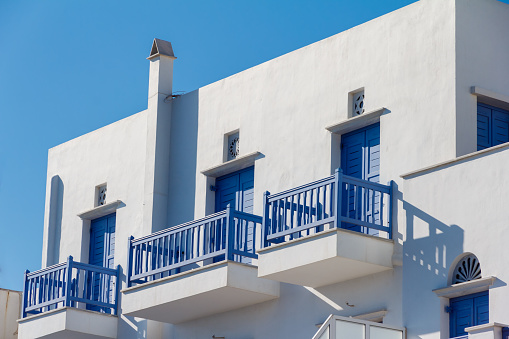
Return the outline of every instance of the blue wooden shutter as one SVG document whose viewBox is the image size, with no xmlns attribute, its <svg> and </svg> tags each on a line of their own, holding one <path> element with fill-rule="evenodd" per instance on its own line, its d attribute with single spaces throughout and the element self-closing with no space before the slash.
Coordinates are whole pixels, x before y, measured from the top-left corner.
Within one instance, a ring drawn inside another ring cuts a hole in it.
<svg viewBox="0 0 509 339">
<path fill-rule="evenodd" d="M 509 142 L 509 111 L 508 111 L 484 104 L 479 103 L 477 109 L 477 150 L 481 150 L 490 147 Z"/>
<path fill-rule="evenodd" d="M 467 333 L 464 328 L 488 323 L 489 319 L 489 298 L 488 291 L 483 292 L 456 298 L 450 299 L 450 336 L 451 338 L 468 334 Z"/>
<path fill-rule="evenodd" d="M 341 167 L 345 175 L 354 177 L 373 182 L 379 182 L 380 166 L 380 125 L 377 123 L 349 133 L 342 136 L 341 159 Z M 379 214 L 380 198 L 379 194 L 373 197 L 372 192 L 357 192 L 352 188 L 343 191 L 342 207 L 343 215 L 356 219 L 360 217 L 365 220 L 379 220 Z M 378 230 L 367 230 L 362 227 L 349 224 L 343 222 L 342 227 L 352 230 L 372 234 L 378 234 Z"/>
<path fill-rule="evenodd" d="M 492 146 L 498 145 L 509 141 L 509 114 L 502 110 L 496 109 L 492 109 Z"/>
<path fill-rule="evenodd" d="M 478 104 L 477 117 L 477 150 L 481 150 L 486 148 L 491 147 L 491 109 L 488 108 L 482 105 Z"/>
<path fill-rule="evenodd" d="M 248 213 L 253 213 L 254 174 L 254 167 L 250 167 L 245 169 L 238 171 L 216 179 L 216 202 L 215 207 L 216 213 L 225 209 L 229 203 L 234 209 Z"/>
<path fill-rule="evenodd" d="M 245 169 L 238 171 L 216 179 L 216 192 L 215 196 L 216 200 L 216 212 L 222 211 L 230 204 L 236 210 L 253 214 L 254 176 L 254 167 L 250 167 Z M 237 229 L 238 233 L 237 235 L 238 239 L 247 239 L 246 244 L 247 248 L 252 248 L 253 244 L 253 226 L 251 222 L 247 225 L 243 225 Z M 243 257 L 241 262 L 250 263 L 252 259 Z M 214 259 L 216 262 L 224 259 L 224 256 Z M 223 238 L 222 241 L 223 247 L 227 239 Z M 223 234 L 225 234 L 227 228 L 223 227 Z"/>
<path fill-rule="evenodd" d="M 115 237 L 116 217 L 115 213 L 93 220 L 91 223 L 90 245 L 89 262 L 90 264 L 110 268 L 114 268 Z M 92 299 L 97 301 L 110 302 L 113 297 L 114 289 L 113 282 L 105 279 L 104 275 L 95 274 L 90 275 L 89 279 L 93 279 Z M 98 311 L 106 311 L 103 308 L 89 305 L 87 309 Z"/>
</svg>

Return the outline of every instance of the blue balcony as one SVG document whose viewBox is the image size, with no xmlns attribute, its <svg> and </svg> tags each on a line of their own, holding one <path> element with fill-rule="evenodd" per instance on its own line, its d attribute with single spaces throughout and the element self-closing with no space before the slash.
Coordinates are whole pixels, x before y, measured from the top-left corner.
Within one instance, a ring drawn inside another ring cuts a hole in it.
<svg viewBox="0 0 509 339">
<path fill-rule="evenodd" d="M 51 337 L 66 337 L 71 338 L 86 335 L 92 337 L 116 337 L 117 325 L 117 316 L 118 287 L 120 267 L 112 269 L 76 262 L 69 256 L 68 261 L 33 272 L 25 271 L 22 310 L 22 318 L 19 322 L 19 338 Z M 102 326 L 85 326 L 92 323 L 102 324 Z"/>
<path fill-rule="evenodd" d="M 392 185 L 383 185 L 343 175 L 338 169 L 335 175 L 292 189 L 276 194 L 265 193 L 264 202 L 263 231 L 263 249 L 259 250 L 259 277 L 306 286 L 317 287 L 352 279 L 392 268 Z"/>
<path fill-rule="evenodd" d="M 182 224 L 138 239 L 129 239 L 129 264 L 127 272 L 129 287 L 123 291 L 122 314 L 174 324 L 254 304 L 276 298 L 279 294 L 279 283 L 257 278 L 257 267 L 253 265 L 257 258 L 256 249 L 261 247 L 260 229 L 262 222 L 261 217 L 233 210 L 229 206 L 226 210 L 201 219 Z"/>
</svg>

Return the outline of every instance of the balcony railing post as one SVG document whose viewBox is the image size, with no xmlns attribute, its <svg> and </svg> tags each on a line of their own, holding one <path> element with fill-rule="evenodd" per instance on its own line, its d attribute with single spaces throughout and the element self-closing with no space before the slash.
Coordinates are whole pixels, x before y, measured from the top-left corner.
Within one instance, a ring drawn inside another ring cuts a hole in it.
<svg viewBox="0 0 509 339">
<path fill-rule="evenodd" d="M 270 194 L 270 192 L 269 191 L 265 191 L 263 195 L 263 205 L 262 226 L 262 230 L 261 228 L 262 236 L 262 248 L 268 247 L 269 246 L 269 242 L 267 240 L 269 233 L 268 227 L 270 227 L 269 212 L 269 205 L 268 198 Z"/>
<path fill-rule="evenodd" d="M 23 287 L 22 300 L 21 317 L 24 318 L 27 316 L 26 310 L 28 302 L 28 280 L 27 275 L 31 272 L 28 270 L 26 270 L 24 274 L 24 283 Z"/>
<path fill-rule="evenodd" d="M 135 238 L 131 235 L 132 236 L 128 237 L 128 248 L 127 246 L 128 252 L 128 259 L 127 266 L 126 279 L 127 287 L 131 287 L 131 283 L 130 278 L 132 274 L 132 268 L 133 256 L 134 248 L 132 248 L 132 240 Z"/>
<path fill-rule="evenodd" d="M 388 184 L 389 188 L 388 209 L 388 233 L 389 239 L 393 239 L 393 233 L 392 235 L 393 229 L 393 195 L 395 183 L 392 179 Z M 383 223 L 383 219 L 381 222 Z"/>
<path fill-rule="evenodd" d="M 114 315 L 117 315 L 118 309 L 119 294 L 120 288 L 120 284 L 121 284 L 120 280 L 120 276 L 121 266 L 117 264 L 116 281 L 115 295 L 114 310 L 113 308 Z M 128 279 L 127 275 L 126 273 L 126 279 Z M 129 237 L 132 238 L 132 237 L 133 236 Z"/>
<path fill-rule="evenodd" d="M 226 259 L 229 260 L 233 261 L 233 251 L 234 245 L 233 247 L 234 241 L 234 217 L 232 213 L 232 209 L 230 204 L 229 203 L 226 209 Z"/>
<path fill-rule="evenodd" d="M 71 289 L 72 271 L 73 257 L 69 256 L 67 261 L 66 268 L 66 280 L 65 305 L 63 306 L 70 307 L 71 305 L 71 301 L 70 297 Z"/>
<path fill-rule="evenodd" d="M 335 175 L 334 186 L 336 191 L 334 195 L 335 201 L 333 208 L 334 208 L 334 224 L 335 228 L 340 228 L 341 226 L 341 221 L 342 187 L 342 183 L 343 179 L 342 178 L 343 174 L 341 169 L 337 168 L 335 171 Z"/>
</svg>

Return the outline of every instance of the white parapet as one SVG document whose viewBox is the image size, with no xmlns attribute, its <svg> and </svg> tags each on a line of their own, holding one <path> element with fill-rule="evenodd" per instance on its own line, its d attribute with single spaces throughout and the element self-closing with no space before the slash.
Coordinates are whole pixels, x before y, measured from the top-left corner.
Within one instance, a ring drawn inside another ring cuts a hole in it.
<svg viewBox="0 0 509 339">
<path fill-rule="evenodd" d="M 122 290 L 122 314 L 126 315 L 175 324 L 271 300 L 279 297 L 279 283 L 257 277 L 257 267 L 230 261 L 224 261 L 143 284 Z"/>
<path fill-rule="evenodd" d="M 36 338 L 59 339 L 103 338 L 117 338 L 118 317 L 112 315 L 91 311 L 69 307 L 64 307 L 18 320 L 19 328 L 18 339 L 32 339 Z"/>
<path fill-rule="evenodd" d="M 259 277 L 303 286 L 314 287 L 324 286 L 392 269 L 393 241 L 357 232 L 340 229 L 334 229 L 272 246 L 258 251 L 259 259 L 258 263 L 259 267 L 258 273 Z"/>
</svg>

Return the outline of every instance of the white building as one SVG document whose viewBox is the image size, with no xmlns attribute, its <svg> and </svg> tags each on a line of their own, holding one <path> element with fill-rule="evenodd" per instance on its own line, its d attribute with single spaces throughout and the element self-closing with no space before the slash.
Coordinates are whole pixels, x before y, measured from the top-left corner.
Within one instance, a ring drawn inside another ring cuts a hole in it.
<svg viewBox="0 0 509 339">
<path fill-rule="evenodd" d="M 49 150 L 42 270 L 26 274 L 23 317 L 19 322 L 19 338 L 313 338 L 356 338 L 446 338 L 466 335 L 470 338 L 502 338 L 502 330 L 509 322 L 509 266 L 504 253 L 508 243 L 509 201 L 505 164 L 509 163 L 509 5 L 495 0 L 424 0 L 181 96 L 172 96 L 172 72 L 175 59 L 171 43 L 155 39 L 151 51 L 148 109 Z"/>
</svg>

